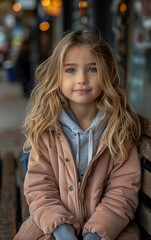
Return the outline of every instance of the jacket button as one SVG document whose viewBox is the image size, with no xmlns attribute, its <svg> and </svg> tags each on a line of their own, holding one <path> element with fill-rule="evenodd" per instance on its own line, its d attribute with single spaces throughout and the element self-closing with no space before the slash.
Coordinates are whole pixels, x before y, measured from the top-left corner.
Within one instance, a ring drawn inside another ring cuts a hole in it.
<svg viewBox="0 0 151 240">
<path fill-rule="evenodd" d="M 65 159 L 65 162 L 69 162 L 70 160 L 71 159 L 67 156 Z"/>
<path fill-rule="evenodd" d="M 72 185 L 68 187 L 68 189 L 70 192 L 73 191 L 73 186 Z"/>
</svg>

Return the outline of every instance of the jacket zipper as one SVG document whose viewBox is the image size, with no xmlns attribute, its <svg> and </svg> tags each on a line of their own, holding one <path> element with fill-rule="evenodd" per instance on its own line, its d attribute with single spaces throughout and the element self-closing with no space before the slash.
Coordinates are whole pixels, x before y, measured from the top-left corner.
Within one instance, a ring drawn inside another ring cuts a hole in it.
<svg viewBox="0 0 151 240">
<path fill-rule="evenodd" d="M 105 146 L 104 146 L 101 151 L 102 152 L 100 152 L 91 159 L 93 160 L 91 160 L 89 165 L 87 169 L 86 170 L 86 171 L 82 180 L 82 182 L 78 182 L 78 190 L 79 198 L 80 200 L 80 195 L 82 194 L 82 190 L 85 183 L 89 175 L 90 177 L 90 174 L 88 174 L 92 166 L 96 159 L 97 159 L 98 155 L 101 155 L 103 152 L 105 148 Z M 82 204 L 81 201 L 78 200 L 79 204 L 79 207 L 81 215 L 81 226 L 83 222 L 84 224 L 85 216 L 86 212 L 84 204 L 82 207 L 83 202 Z"/>
<path fill-rule="evenodd" d="M 81 191 L 81 182 L 78 182 L 78 198 L 79 196 L 78 201 L 80 214 L 81 218 L 80 216 L 81 227 L 83 225 L 84 219 L 84 213 L 83 200 L 81 203 L 80 194 L 79 194 Z"/>
</svg>

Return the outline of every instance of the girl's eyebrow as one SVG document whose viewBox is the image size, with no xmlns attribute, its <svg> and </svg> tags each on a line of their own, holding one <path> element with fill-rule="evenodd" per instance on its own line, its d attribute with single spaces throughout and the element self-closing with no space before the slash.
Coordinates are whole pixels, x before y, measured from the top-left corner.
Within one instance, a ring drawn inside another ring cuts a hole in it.
<svg viewBox="0 0 151 240">
<path fill-rule="evenodd" d="M 91 63 L 85 64 L 89 66 L 91 65 L 92 67 L 92 65 L 96 66 L 96 64 L 97 63 L 93 62 Z"/>
<path fill-rule="evenodd" d="M 78 64 L 74 63 L 67 63 L 63 65 L 64 67 L 69 66 L 78 66 Z M 87 63 L 86 66 L 92 66 L 92 65 L 96 66 L 96 63 L 94 62 L 90 63 Z"/>
</svg>

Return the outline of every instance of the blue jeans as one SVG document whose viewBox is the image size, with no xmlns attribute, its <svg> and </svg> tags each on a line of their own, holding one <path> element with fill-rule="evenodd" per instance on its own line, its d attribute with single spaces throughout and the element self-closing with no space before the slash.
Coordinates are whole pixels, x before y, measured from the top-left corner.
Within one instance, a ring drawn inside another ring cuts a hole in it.
<svg viewBox="0 0 151 240">
<path fill-rule="evenodd" d="M 91 233 L 91 232 L 87 234 L 86 235 L 84 238 L 82 236 L 76 237 L 74 229 L 71 225 L 67 224 L 63 224 L 59 226 L 53 233 L 54 236 L 56 240 L 83 240 L 81 239 L 86 240 L 101 240 L 101 237 L 96 233 Z"/>
</svg>

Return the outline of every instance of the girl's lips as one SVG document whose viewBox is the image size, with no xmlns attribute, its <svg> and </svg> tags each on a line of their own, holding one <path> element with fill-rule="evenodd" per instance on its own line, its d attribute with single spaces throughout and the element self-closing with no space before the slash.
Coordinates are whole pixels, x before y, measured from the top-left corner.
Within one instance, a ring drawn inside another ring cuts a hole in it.
<svg viewBox="0 0 151 240">
<path fill-rule="evenodd" d="M 77 89 L 75 90 L 74 91 L 74 92 L 83 93 L 91 92 L 90 91 L 90 89 Z"/>
</svg>

